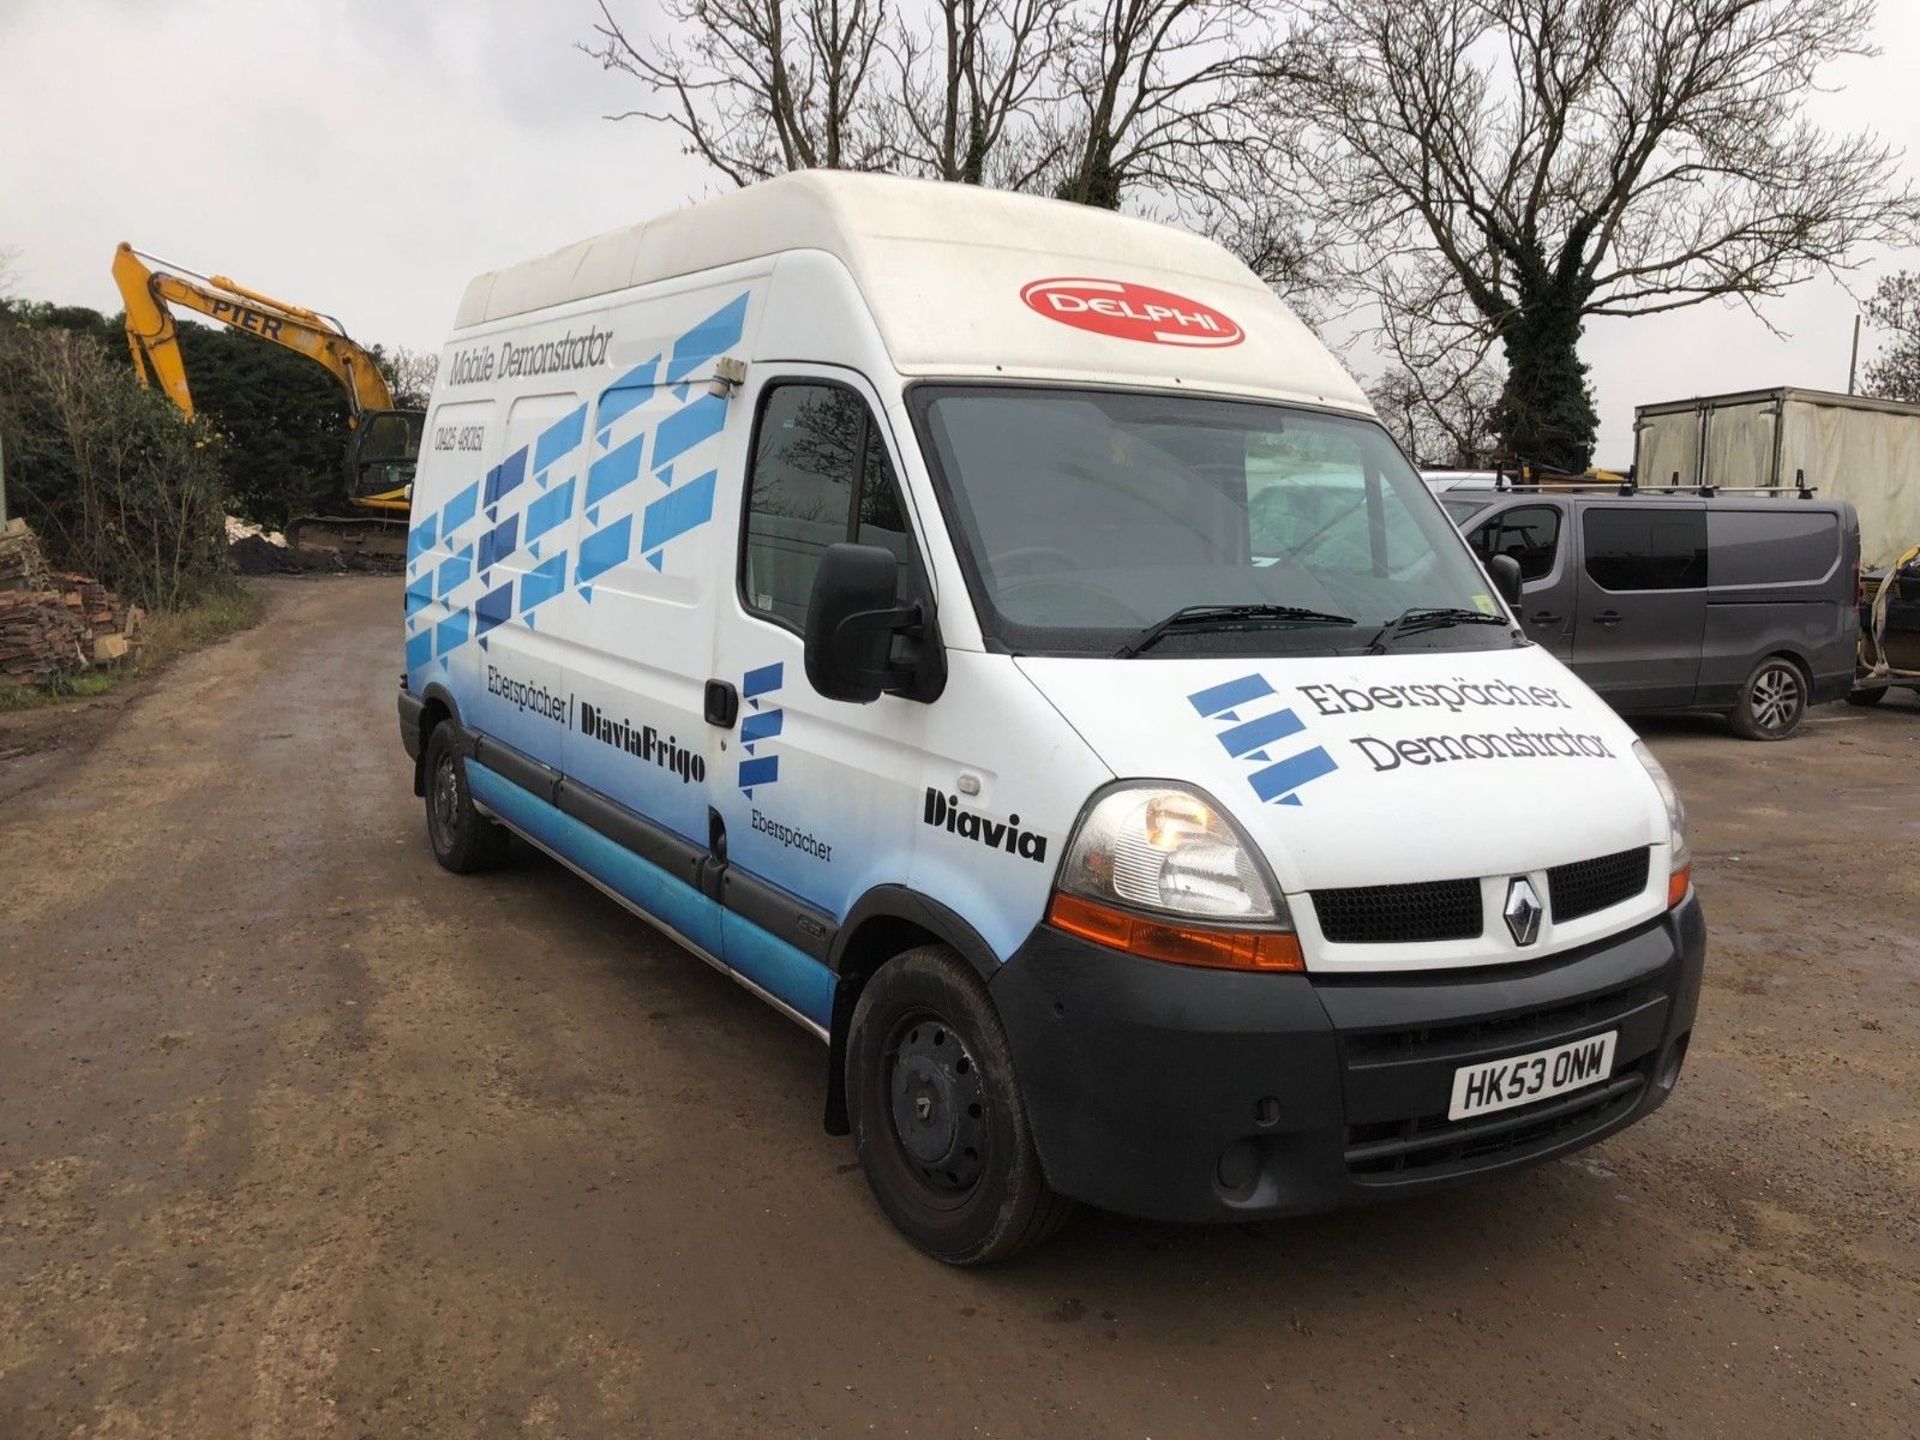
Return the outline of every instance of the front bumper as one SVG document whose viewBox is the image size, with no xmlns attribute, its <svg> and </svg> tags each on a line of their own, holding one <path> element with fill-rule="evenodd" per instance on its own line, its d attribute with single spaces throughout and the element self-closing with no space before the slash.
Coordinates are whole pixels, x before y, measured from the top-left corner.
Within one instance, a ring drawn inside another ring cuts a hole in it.
<svg viewBox="0 0 1920 1440">
<path fill-rule="evenodd" d="M 1052 1186 L 1063 1194 L 1121 1213 L 1180 1221 L 1239 1220 L 1305 1213 L 1429 1191 L 1552 1158 L 1612 1134 L 1657 1108 L 1671 1092 L 1693 1024 L 1705 953 L 1703 912 L 1691 894 L 1675 911 L 1598 943 L 1545 961 L 1447 974 L 1265 975 L 1188 968 L 1130 957 L 1041 925 L 994 977 L 990 989 L 1009 1037 L 1040 1160 Z M 1613 1077 L 1598 1086 L 1469 1121 L 1446 1121 L 1453 1073 L 1459 1066 L 1530 1051 L 1617 1028 Z"/>
</svg>

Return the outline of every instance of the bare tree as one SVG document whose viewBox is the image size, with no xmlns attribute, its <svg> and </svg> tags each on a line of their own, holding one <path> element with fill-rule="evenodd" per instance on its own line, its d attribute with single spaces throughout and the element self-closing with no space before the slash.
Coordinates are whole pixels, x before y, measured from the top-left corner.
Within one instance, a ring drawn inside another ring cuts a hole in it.
<svg viewBox="0 0 1920 1440">
<path fill-rule="evenodd" d="M 376 346 L 373 353 L 392 394 L 396 407 L 404 409 L 425 409 L 438 373 L 439 357 L 436 352 L 416 350 L 403 344 L 389 348 Z"/>
<path fill-rule="evenodd" d="M 1390 364 L 1367 390 L 1388 429 L 1418 463 L 1479 469 L 1506 456 L 1497 425 L 1506 381 L 1491 353 L 1495 342 L 1470 324 L 1451 323 L 1445 313 L 1431 308 L 1431 296 L 1427 307 L 1383 309 L 1372 337 Z"/>
<path fill-rule="evenodd" d="M 1059 198 L 1116 209 L 1126 187 L 1135 186 L 1172 196 L 1226 194 L 1216 183 L 1221 166 L 1268 141 L 1267 131 L 1254 123 L 1263 80 L 1272 76 L 1272 59 L 1263 59 L 1260 43 L 1271 29 L 1257 0 L 1102 0 L 1077 10 L 1061 54 L 1062 96 L 1049 121 L 1065 158 L 1053 187 Z"/>
<path fill-rule="evenodd" d="M 1504 383 L 1492 366 L 1482 365 L 1457 376 L 1400 365 L 1390 368 L 1368 387 L 1368 394 L 1383 424 L 1416 464 L 1472 469 L 1491 464 L 1500 445 L 1494 426 Z"/>
<path fill-rule="evenodd" d="M 1874 294 L 1864 307 L 1869 323 L 1890 333 L 1889 343 L 1868 366 L 1863 377 L 1866 393 L 1885 398 L 1920 403 L 1920 274 L 1905 271 L 1881 278 Z"/>
<path fill-rule="evenodd" d="M 1069 0 L 931 0 L 920 24 L 899 15 L 890 49 L 896 94 L 889 118 L 899 137 L 894 146 L 898 168 L 944 180 L 1025 190 L 1058 159 L 1058 148 L 1036 132 L 1036 112 L 1050 100 L 1049 83 L 1065 28 Z"/>
<path fill-rule="evenodd" d="M 1513 452 L 1566 469 L 1586 467 L 1597 429 L 1579 343 L 1587 317 L 1653 314 L 1716 299 L 1751 305 L 1814 276 L 1846 268 L 1861 246 L 1904 239 L 1920 221 L 1920 197 L 1894 177 L 1896 154 L 1871 135 L 1828 135 L 1806 117 L 1805 102 L 1825 64 L 1844 55 L 1867 55 L 1871 0 L 1368 0 L 1315 0 L 1312 37 L 1291 48 L 1275 115 L 1305 115 L 1317 141 L 1306 177 L 1350 241 L 1355 274 L 1389 313 L 1422 316 L 1440 332 L 1499 343 L 1509 364 L 1498 424 Z"/>
<path fill-rule="evenodd" d="M 1302 224 L 1303 208 L 1274 181 L 1290 171 L 1277 155 L 1294 142 L 1295 124 L 1267 124 L 1272 85 L 1283 69 L 1274 16 L 1292 13 L 1255 0 L 900 0 L 890 16 L 883 0 L 665 0 L 666 33 L 629 35 L 604 0 L 587 54 L 644 82 L 656 104 L 626 113 L 673 124 L 699 156 L 737 185 L 802 168 L 878 169 L 1043 193 L 1105 208 L 1128 207 L 1187 225 L 1230 246 L 1271 282 L 1298 295 L 1324 249 Z"/>
<path fill-rule="evenodd" d="M 661 106 L 624 112 L 610 119 L 644 118 L 670 124 L 681 132 L 687 148 L 738 186 L 804 168 L 880 169 L 887 158 L 884 137 L 874 112 L 876 65 L 887 20 L 885 0 L 662 0 L 661 13 L 686 38 L 632 39 L 604 0 L 599 0 L 600 20 L 594 26 L 594 39 L 578 46 L 606 68 L 625 72 L 644 82 Z"/>
</svg>

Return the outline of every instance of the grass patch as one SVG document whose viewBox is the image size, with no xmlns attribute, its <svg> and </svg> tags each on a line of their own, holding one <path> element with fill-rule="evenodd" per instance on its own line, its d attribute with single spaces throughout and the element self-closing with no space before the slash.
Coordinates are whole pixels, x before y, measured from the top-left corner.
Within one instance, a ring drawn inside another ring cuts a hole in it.
<svg viewBox="0 0 1920 1440">
<path fill-rule="evenodd" d="M 230 590 L 220 590 L 188 608 L 148 616 L 137 666 L 131 668 L 131 673 L 152 673 L 184 654 L 256 624 L 260 616 L 263 602 L 255 592 L 235 584 Z"/>
<path fill-rule="evenodd" d="M 263 604 L 256 593 L 237 585 L 214 593 L 187 608 L 147 616 L 137 662 L 106 669 L 57 675 L 41 686 L 18 686 L 0 682 L 0 713 L 31 709 L 105 695 L 137 678 L 156 673 L 181 656 L 257 623 Z"/>
</svg>

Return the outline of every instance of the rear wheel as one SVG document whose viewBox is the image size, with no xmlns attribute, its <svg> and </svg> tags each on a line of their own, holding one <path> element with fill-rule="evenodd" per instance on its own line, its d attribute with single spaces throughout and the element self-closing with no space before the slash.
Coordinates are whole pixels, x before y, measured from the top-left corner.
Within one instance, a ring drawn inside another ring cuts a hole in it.
<svg viewBox="0 0 1920 1440">
<path fill-rule="evenodd" d="M 1795 662 L 1783 656 L 1771 656 L 1759 662 L 1744 683 L 1739 701 L 1728 717 L 1733 729 L 1745 738 L 1770 741 L 1787 739 L 1801 727 L 1807 709 L 1808 687 L 1805 676 Z"/>
<path fill-rule="evenodd" d="M 505 858 L 510 836 L 501 826 L 481 815 L 474 807 L 465 774 L 465 763 L 455 748 L 452 724 L 444 721 L 431 731 L 426 753 L 426 808 L 428 836 L 436 859 L 444 867 L 456 873 L 471 873 L 496 866 Z"/>
<path fill-rule="evenodd" d="M 1004 1032 L 979 976 L 952 949 L 936 944 L 905 952 L 879 969 L 862 990 L 848 1034 L 846 1088 L 855 1147 L 871 1189 L 888 1218 L 923 1251 L 952 1265 L 974 1265 L 1004 1259 L 1052 1234 L 1071 1212 L 1072 1204 L 1049 1191 L 1035 1151 Z"/>
<path fill-rule="evenodd" d="M 1848 704 L 1864 707 L 1876 706 L 1886 697 L 1889 687 L 1883 685 L 1879 687 L 1855 689 L 1846 696 Z"/>
</svg>

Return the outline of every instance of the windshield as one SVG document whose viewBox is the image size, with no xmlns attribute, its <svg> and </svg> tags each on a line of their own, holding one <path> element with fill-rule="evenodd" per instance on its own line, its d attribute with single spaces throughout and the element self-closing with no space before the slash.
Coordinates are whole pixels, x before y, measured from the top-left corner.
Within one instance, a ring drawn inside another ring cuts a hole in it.
<svg viewBox="0 0 1920 1440">
<path fill-rule="evenodd" d="M 1203 617 L 1167 636 L 1154 653 L 1306 653 L 1360 648 L 1370 635 L 1411 608 L 1497 611 L 1486 582 L 1425 485 L 1384 432 L 1372 421 L 1260 403 L 1090 390 L 928 385 L 911 392 L 914 413 L 985 630 L 1015 652 L 1111 654 L 1131 635 L 1191 605 L 1285 607 L 1318 615 Z M 1420 648 L 1477 648 L 1514 643 L 1501 627 L 1472 625 L 1429 632 Z"/>
</svg>

